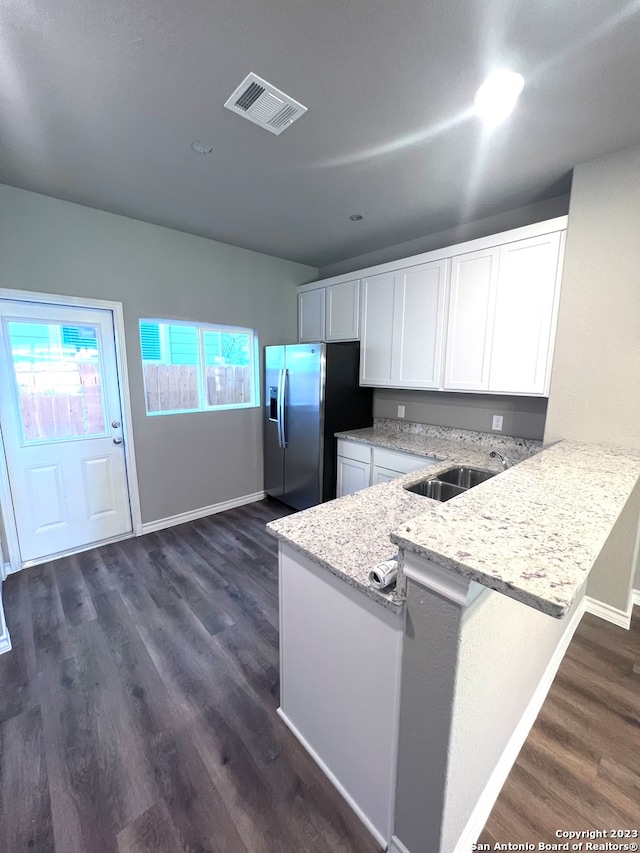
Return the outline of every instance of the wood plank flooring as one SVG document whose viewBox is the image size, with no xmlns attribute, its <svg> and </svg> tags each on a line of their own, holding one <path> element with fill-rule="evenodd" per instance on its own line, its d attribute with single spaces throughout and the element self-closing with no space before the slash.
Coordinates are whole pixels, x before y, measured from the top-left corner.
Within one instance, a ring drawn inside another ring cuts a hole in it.
<svg viewBox="0 0 640 853">
<path fill-rule="evenodd" d="M 585 615 L 570 645 L 539 715 L 502 790 L 478 841 L 494 849 L 496 842 L 522 844 L 557 843 L 556 830 L 596 830 L 627 829 L 640 831 L 640 608 L 635 606 L 630 632 L 588 614 Z M 626 840 L 606 838 L 598 843 Z"/>
<path fill-rule="evenodd" d="M 278 703 L 278 597 L 276 543 L 263 529 L 266 522 L 288 512 L 274 504 L 264 502 L 36 567 L 9 577 L 4 586 L 4 603 L 14 650 L 0 657 L 0 853 L 151 853 L 315 853 L 319 851 L 377 851 L 376 843 L 275 713 Z"/>
<path fill-rule="evenodd" d="M 287 512 L 274 504 L 263 502 L 37 567 L 9 577 L 4 585 L 4 603 L 14 650 L 0 657 L 0 853 L 153 853 L 371 853 L 379 848 L 274 712 L 278 704 L 278 596 L 275 541 L 265 533 L 264 523 Z M 585 615 L 541 712 L 479 840 L 487 844 L 555 841 L 555 829 L 633 828 L 640 824 L 640 611 L 636 608 L 630 633 Z"/>
</svg>

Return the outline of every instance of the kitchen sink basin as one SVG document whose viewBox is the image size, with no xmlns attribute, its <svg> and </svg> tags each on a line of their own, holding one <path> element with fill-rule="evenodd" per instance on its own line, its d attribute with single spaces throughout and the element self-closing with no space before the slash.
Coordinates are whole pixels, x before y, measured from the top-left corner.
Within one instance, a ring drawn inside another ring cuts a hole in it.
<svg viewBox="0 0 640 853">
<path fill-rule="evenodd" d="M 438 474 L 437 479 L 443 482 L 452 484 L 467 489 L 477 485 L 495 476 L 498 472 L 483 470 L 479 470 L 462 467 L 455 467 L 447 470 Z"/>
<path fill-rule="evenodd" d="M 449 483 L 442 482 L 436 479 L 431 480 L 424 480 L 404 488 L 408 491 L 436 500 L 444 502 L 462 493 L 467 490 L 460 486 Z"/>
<path fill-rule="evenodd" d="M 430 479 L 422 480 L 410 486 L 403 487 L 408 491 L 436 500 L 444 502 L 461 494 L 473 487 L 495 476 L 498 472 L 461 467 L 449 468 Z"/>
</svg>

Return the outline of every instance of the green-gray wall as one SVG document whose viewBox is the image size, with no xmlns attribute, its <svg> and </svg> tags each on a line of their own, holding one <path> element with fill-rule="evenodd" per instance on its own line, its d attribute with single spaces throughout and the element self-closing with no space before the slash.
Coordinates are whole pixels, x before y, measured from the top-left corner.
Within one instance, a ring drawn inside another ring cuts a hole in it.
<svg viewBox="0 0 640 853">
<path fill-rule="evenodd" d="M 118 301 L 123 302 L 134 434 L 143 520 L 148 522 L 263 491 L 261 408 L 150 417 L 146 416 L 138 334 L 139 317 L 196 320 L 257 328 L 260 346 L 296 340 L 296 286 L 316 278 L 316 269 L 191 235 L 5 186 L 0 184 L 0 287 Z"/>
<path fill-rule="evenodd" d="M 640 210 L 640 147 L 635 147 L 578 167 L 574 170 L 556 342 L 545 433 L 545 444 L 564 438 L 621 445 L 640 449 Z M 618 609 L 626 609 L 634 568 L 635 541 L 638 522 L 638 502 L 633 498 L 622 513 L 590 576 L 588 594 Z M 635 586 L 640 589 L 640 572 L 636 577 Z"/>
</svg>

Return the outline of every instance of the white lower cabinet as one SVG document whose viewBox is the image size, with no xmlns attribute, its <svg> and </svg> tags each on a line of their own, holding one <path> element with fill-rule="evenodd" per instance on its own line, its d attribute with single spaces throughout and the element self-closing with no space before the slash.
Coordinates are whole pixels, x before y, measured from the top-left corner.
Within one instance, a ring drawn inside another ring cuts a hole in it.
<svg viewBox="0 0 640 853">
<path fill-rule="evenodd" d="M 434 465 L 439 461 L 434 458 L 414 455 L 351 441 L 339 439 L 337 447 L 337 497 L 351 494 L 364 488 L 394 479 L 407 473 Z"/>
<path fill-rule="evenodd" d="M 381 605 L 281 542 L 279 550 L 280 616 L 280 715 L 385 849 L 391 837 L 395 794 L 400 673 L 403 632 L 403 616 Z"/>
<path fill-rule="evenodd" d="M 337 481 L 336 496 L 339 497 L 353 493 L 369 486 L 371 468 L 370 463 L 368 463 L 339 456 L 337 458 Z"/>
<path fill-rule="evenodd" d="M 390 481 L 400 476 L 399 472 L 387 469 L 383 467 L 374 465 L 372 468 L 371 481 L 371 485 L 377 485 L 381 483 Z"/>
<path fill-rule="evenodd" d="M 353 493 L 369 486 L 371 475 L 371 446 L 361 443 L 338 439 L 337 446 L 337 474 L 336 497 L 341 497 Z"/>
</svg>

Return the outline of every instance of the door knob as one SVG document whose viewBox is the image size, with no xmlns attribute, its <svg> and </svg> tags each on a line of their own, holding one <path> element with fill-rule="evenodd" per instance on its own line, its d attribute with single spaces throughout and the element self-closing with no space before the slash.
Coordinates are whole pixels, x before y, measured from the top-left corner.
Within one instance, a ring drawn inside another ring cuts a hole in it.
<svg viewBox="0 0 640 853">
<path fill-rule="evenodd" d="M 118 445 L 123 443 L 123 439 L 120 437 L 114 437 L 113 439 L 113 443 Z"/>
<path fill-rule="evenodd" d="M 116 420 L 114 420 L 111 425 L 114 429 L 116 429 L 120 427 L 120 422 Z"/>
</svg>

